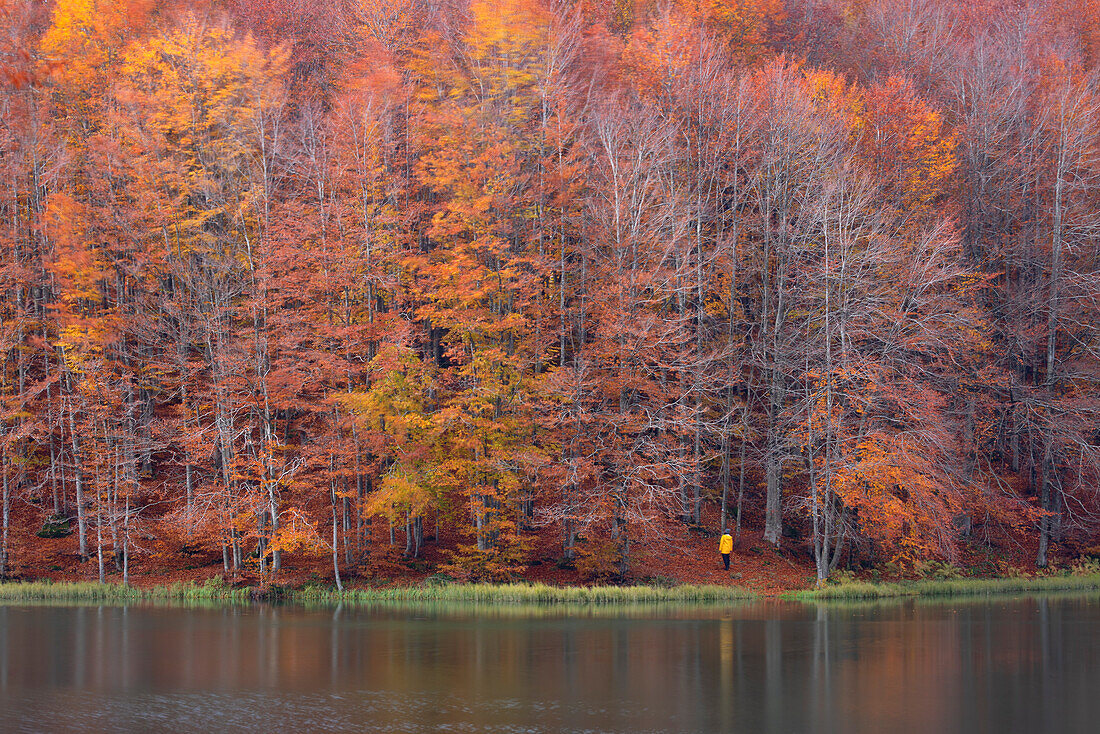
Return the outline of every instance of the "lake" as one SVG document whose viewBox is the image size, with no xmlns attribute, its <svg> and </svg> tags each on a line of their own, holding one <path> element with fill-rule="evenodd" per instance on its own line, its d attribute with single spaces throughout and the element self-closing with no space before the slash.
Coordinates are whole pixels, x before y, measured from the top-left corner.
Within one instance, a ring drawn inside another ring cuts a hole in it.
<svg viewBox="0 0 1100 734">
<path fill-rule="evenodd" d="M 1094 732 L 1100 730 L 1100 595 L 945 603 L 910 601 L 879 605 L 819 606 L 774 602 L 728 607 L 658 607 L 623 609 L 487 608 L 432 606 L 311 610 L 274 607 L 198 609 L 142 606 L 0 606 L 0 730 L 114 732 L 374 731 L 767 732 Z"/>
</svg>

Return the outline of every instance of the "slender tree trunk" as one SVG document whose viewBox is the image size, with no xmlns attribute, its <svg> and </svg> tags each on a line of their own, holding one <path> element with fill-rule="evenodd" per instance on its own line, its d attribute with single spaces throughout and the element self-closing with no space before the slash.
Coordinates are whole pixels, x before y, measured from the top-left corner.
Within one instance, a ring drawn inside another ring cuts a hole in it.
<svg viewBox="0 0 1100 734">
<path fill-rule="evenodd" d="M 53 509 L 53 514 L 56 516 L 61 514 L 61 498 L 58 491 L 57 470 L 57 465 L 60 460 L 57 453 L 53 431 L 52 421 L 49 420 L 49 414 L 47 414 L 47 423 L 50 427 L 49 440 L 50 465 L 48 469 Z"/>
<path fill-rule="evenodd" d="M 9 572 L 9 538 L 10 516 L 10 501 L 9 466 L 7 450 L 5 445 L 0 461 L 2 465 L 2 539 L 0 539 L 0 579 L 6 578 Z"/>
<path fill-rule="evenodd" d="M 129 585 L 129 555 L 130 507 L 130 492 L 128 488 L 125 499 L 125 511 L 123 523 L 123 556 L 122 563 L 123 585 Z"/>
<path fill-rule="evenodd" d="M 721 447 L 721 461 L 720 476 L 721 488 L 720 511 L 719 531 L 723 532 L 727 529 L 728 500 L 730 484 L 731 467 L 730 446 L 730 439 L 728 428 L 722 438 Z"/>
<path fill-rule="evenodd" d="M 1036 565 L 1041 568 L 1045 568 L 1048 564 L 1048 553 L 1051 534 L 1051 487 L 1052 479 L 1051 475 L 1052 465 L 1051 445 L 1052 441 L 1051 430 L 1049 426 L 1045 429 L 1043 457 L 1041 469 L 1040 488 L 1040 508 L 1043 514 L 1040 520 L 1040 528 Z"/>
<path fill-rule="evenodd" d="M 344 554 L 344 561 L 346 565 L 352 564 L 352 556 L 349 538 L 351 527 L 349 500 L 347 496 L 348 490 L 348 482 L 346 476 L 344 478 L 344 495 L 341 499 L 341 522 L 342 532 L 342 546 Z"/>
<path fill-rule="evenodd" d="M 84 503 L 83 480 L 78 436 L 76 430 L 73 404 L 70 399 L 69 408 L 70 436 L 72 445 L 75 489 L 77 510 L 78 532 L 78 545 L 81 558 L 85 560 L 88 556 L 87 548 L 86 521 Z"/>
<path fill-rule="evenodd" d="M 779 425 L 781 405 L 783 398 L 778 369 L 773 367 L 770 379 L 767 444 L 767 452 L 765 460 L 766 488 L 764 540 L 776 546 L 780 544 L 782 533 L 782 496 L 781 455 L 782 445 Z"/>
<path fill-rule="evenodd" d="M 102 524 L 102 503 L 97 503 L 96 522 L 97 540 L 97 557 L 99 581 L 100 584 L 105 584 L 105 571 L 103 551 Z"/>
<path fill-rule="evenodd" d="M 330 457 L 330 492 L 332 519 L 332 558 L 335 582 L 338 591 L 343 591 L 343 587 L 340 573 L 339 560 L 338 528 L 337 507 L 337 499 L 334 457 Z"/>
<path fill-rule="evenodd" d="M 114 447 L 114 460 L 112 466 L 112 485 L 109 499 L 107 516 L 112 547 L 114 564 L 116 572 L 121 572 L 121 566 L 122 560 L 119 553 L 120 542 L 119 544 L 117 509 L 118 504 L 120 460 L 118 443 Z M 108 457 L 111 452 L 108 448 Z"/>
<path fill-rule="evenodd" d="M 1060 128 L 1056 157 L 1054 182 L 1051 277 L 1048 305 L 1045 386 L 1048 391 L 1053 391 L 1056 381 L 1056 354 L 1061 282 L 1063 240 L 1063 196 L 1064 176 L 1066 168 L 1065 124 L 1064 119 Z M 1053 438 L 1050 423 L 1052 419 L 1048 413 L 1047 424 L 1044 434 L 1044 447 L 1042 471 L 1041 508 L 1044 514 L 1040 522 L 1040 535 L 1037 556 L 1037 566 L 1046 567 L 1048 563 L 1048 553 L 1053 523 L 1052 513 L 1053 505 L 1051 490 L 1056 469 L 1053 462 Z"/>
<path fill-rule="evenodd" d="M 185 505 L 188 519 L 186 531 L 187 538 L 190 538 L 192 534 L 192 525 L 191 520 L 194 504 L 192 465 L 188 462 L 185 466 Z"/>
<path fill-rule="evenodd" d="M 54 430 L 53 411 L 52 388 L 49 377 L 49 370 L 50 360 L 48 356 L 44 361 L 45 370 L 46 396 L 47 405 L 46 410 L 46 424 L 48 428 L 48 439 L 50 459 L 49 470 L 48 469 L 53 505 L 53 513 L 55 517 L 62 513 L 62 499 L 58 491 L 57 470 L 58 464 L 61 460 L 55 441 Z"/>
<path fill-rule="evenodd" d="M 739 543 L 742 526 L 742 518 L 743 502 L 746 479 L 745 467 L 747 447 L 748 413 L 748 406 L 747 403 L 742 412 L 742 421 L 743 430 L 739 453 L 739 465 L 738 492 L 736 508 L 736 519 L 735 542 Z"/>
<path fill-rule="evenodd" d="M 257 512 L 257 528 L 258 542 L 257 549 L 259 565 L 259 574 L 261 578 L 264 578 L 267 568 L 267 560 L 268 538 L 266 533 L 267 519 L 267 511 L 262 509 Z"/>
</svg>

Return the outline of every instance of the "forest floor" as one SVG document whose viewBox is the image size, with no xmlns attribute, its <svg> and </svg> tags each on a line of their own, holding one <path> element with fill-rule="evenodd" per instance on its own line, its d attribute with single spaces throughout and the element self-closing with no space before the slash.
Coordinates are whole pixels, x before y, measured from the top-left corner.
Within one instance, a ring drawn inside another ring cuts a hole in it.
<svg viewBox="0 0 1100 734">
<path fill-rule="evenodd" d="M 784 538 L 779 549 L 763 540 L 760 528 L 744 528 L 732 554 L 730 571 L 724 571 L 717 549 L 717 533 L 670 522 L 660 529 L 658 538 L 634 540 L 631 544 L 631 581 L 635 583 L 739 586 L 765 598 L 812 588 L 816 580 L 809 544 L 804 540 Z M 14 516 L 9 555 L 14 579 L 60 582 L 96 581 L 99 577 L 94 524 L 88 528 L 89 558 L 80 558 L 76 533 L 56 538 L 37 538 L 43 522 L 40 508 L 25 505 Z M 214 547 L 162 539 L 173 535 L 158 533 L 155 525 L 143 528 L 130 561 L 130 583 L 145 588 L 224 577 L 221 553 Z M 348 588 L 417 585 L 448 561 L 447 551 L 468 539 L 444 532 L 433 539 L 434 526 L 428 525 L 421 559 L 403 558 L 404 538 L 398 531 L 394 548 L 390 549 L 387 537 L 375 537 L 371 562 L 358 567 L 341 562 L 341 577 Z M 517 580 L 560 586 L 608 583 L 612 579 L 588 577 L 575 569 L 559 567 L 560 533 L 544 527 L 527 533 L 530 550 L 527 570 Z M 955 565 L 967 575 L 979 577 L 1000 576 L 1011 569 L 1034 570 L 1033 550 L 1006 536 L 993 543 L 976 541 L 964 550 Z M 279 575 L 261 580 L 252 562 L 247 570 L 224 579 L 238 587 L 274 584 L 294 588 L 306 584 L 325 585 L 334 583 L 331 555 L 287 552 Z M 887 567 L 884 572 L 864 571 L 856 575 L 865 580 L 897 580 L 912 575 Z M 106 581 L 120 583 L 123 575 L 116 569 L 111 555 L 105 551 Z M 1067 561 L 1077 558 L 1076 549 L 1062 549 Z M 704 527 L 717 527 L 717 518 L 704 518 Z"/>
<path fill-rule="evenodd" d="M 765 596 L 811 587 L 814 576 L 810 560 L 791 551 L 780 551 L 763 541 L 760 532 L 746 531 L 731 557 L 731 571 L 724 571 L 716 540 L 685 532 L 682 537 L 633 544 L 632 580 L 643 583 L 710 585 L 735 585 Z M 98 560 L 93 546 L 90 558 L 81 561 L 73 535 L 64 538 L 36 539 L 30 548 L 14 547 L 13 568 L 18 577 L 26 580 L 89 581 L 98 580 Z M 142 587 L 201 581 L 224 574 L 220 553 L 159 547 L 152 553 L 132 555 L 129 581 Z M 442 548 L 429 541 L 423 549 L 422 558 L 403 562 L 398 551 L 374 566 L 358 568 L 342 565 L 341 576 L 348 587 L 418 584 L 435 572 L 438 564 L 447 561 Z M 553 585 L 580 585 L 594 582 L 576 569 L 558 568 L 557 533 L 536 534 L 531 563 L 519 579 Z M 276 583 L 294 588 L 307 583 L 334 583 L 331 557 L 286 553 Z M 227 580 L 256 586 L 261 580 L 256 573 L 245 572 Z M 105 563 L 107 581 L 120 582 L 122 576 L 110 558 Z"/>
</svg>

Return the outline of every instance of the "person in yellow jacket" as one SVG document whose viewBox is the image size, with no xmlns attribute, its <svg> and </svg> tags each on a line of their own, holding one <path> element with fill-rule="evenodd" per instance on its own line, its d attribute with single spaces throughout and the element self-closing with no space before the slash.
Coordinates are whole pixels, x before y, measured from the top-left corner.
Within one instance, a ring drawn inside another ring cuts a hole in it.
<svg viewBox="0 0 1100 734">
<path fill-rule="evenodd" d="M 730 567 L 730 557 L 733 547 L 733 539 L 728 530 L 729 529 L 724 529 L 719 544 L 719 551 L 722 557 L 725 569 L 728 571 Z"/>
</svg>

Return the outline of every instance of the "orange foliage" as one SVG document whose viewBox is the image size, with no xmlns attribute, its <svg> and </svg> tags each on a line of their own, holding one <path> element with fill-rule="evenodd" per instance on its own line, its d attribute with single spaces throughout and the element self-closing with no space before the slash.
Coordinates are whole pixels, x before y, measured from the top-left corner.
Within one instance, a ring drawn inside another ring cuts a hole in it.
<svg viewBox="0 0 1100 734">
<path fill-rule="evenodd" d="M 21 528 L 4 527 L 0 573 L 52 514 L 77 520 L 76 552 L 121 567 L 178 546 L 231 574 L 278 578 L 285 558 L 324 556 L 333 573 L 400 574 L 429 564 L 463 579 L 523 576 L 554 555 L 591 578 L 620 579 L 655 565 L 651 549 L 725 520 L 816 560 L 820 579 L 852 556 L 868 562 L 963 557 L 970 544 L 1039 539 L 1040 553 L 1096 538 L 1096 335 L 1100 88 L 1096 3 L 1062 0 L 1024 10 L 1016 3 L 715 0 L 560 2 L 547 0 L 243 2 L 0 0 L 0 460 Z"/>
</svg>

